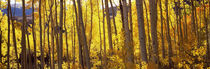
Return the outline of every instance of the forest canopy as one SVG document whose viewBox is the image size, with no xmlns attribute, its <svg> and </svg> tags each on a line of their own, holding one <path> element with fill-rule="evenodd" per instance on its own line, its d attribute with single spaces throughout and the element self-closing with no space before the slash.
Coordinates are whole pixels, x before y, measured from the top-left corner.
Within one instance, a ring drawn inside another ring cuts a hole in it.
<svg viewBox="0 0 210 69">
<path fill-rule="evenodd" d="M 0 69 L 210 69 L 210 27 L 210 0 L 0 0 Z"/>
</svg>

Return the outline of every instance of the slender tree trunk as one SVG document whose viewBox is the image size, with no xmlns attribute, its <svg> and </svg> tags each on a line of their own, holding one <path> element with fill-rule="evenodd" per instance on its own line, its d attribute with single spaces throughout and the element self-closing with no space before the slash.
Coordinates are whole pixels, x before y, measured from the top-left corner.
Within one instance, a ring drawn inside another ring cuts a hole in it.
<svg viewBox="0 0 210 69">
<path fill-rule="evenodd" d="M 102 55 L 102 44 L 101 31 L 101 26 L 100 13 L 99 1 L 97 0 L 97 4 L 98 12 L 99 26 L 99 33 L 100 45 L 100 54 L 99 58 L 101 62 L 101 69 L 102 69 L 102 62 L 103 64 Z"/>
<path fill-rule="evenodd" d="M 34 11 L 35 7 L 34 9 L 34 2 L 36 1 L 32 0 L 32 32 L 33 36 L 34 50 L 34 54 L 33 52 L 34 56 L 35 57 L 36 57 L 36 38 L 35 27 L 35 23 L 34 20 L 35 22 L 34 18 L 35 20 Z M 34 69 L 37 69 L 37 59 L 38 58 L 34 58 L 34 64 L 35 62 Z"/>
<path fill-rule="evenodd" d="M 110 0 L 110 4 L 112 9 L 112 17 L 114 26 L 115 34 L 116 36 L 117 34 L 117 30 L 116 26 L 115 17 L 117 14 L 115 14 L 116 9 L 115 11 L 112 3 L 112 0 Z"/>
<path fill-rule="evenodd" d="M 58 68 L 61 69 L 62 69 L 62 65 L 63 61 L 62 60 L 63 46 L 63 35 L 62 37 L 63 33 L 62 35 L 63 31 L 62 33 L 63 29 L 63 0 L 60 0 L 60 20 L 59 33 L 59 41 L 58 54 Z"/>
<path fill-rule="evenodd" d="M 128 21 L 128 11 L 127 4 L 126 0 L 123 0 L 123 10 L 124 18 L 123 16 L 124 20 L 124 25 L 125 29 L 124 27 L 125 35 L 125 46 L 126 56 L 125 54 L 126 58 L 125 59 L 126 69 L 129 69 L 131 66 L 131 69 L 134 69 L 135 65 L 134 64 L 134 47 L 132 46 L 130 40 L 131 42 L 131 35 L 130 37 L 131 34 L 130 33 Z"/>
<path fill-rule="evenodd" d="M 164 42 L 165 44 L 164 37 L 163 24 L 163 19 L 162 8 L 162 4 L 161 0 L 159 2 L 160 11 L 161 19 L 161 37 L 162 45 L 161 43 L 162 47 L 162 57 L 165 58 L 165 46 Z"/>
<path fill-rule="evenodd" d="M 13 15 L 12 16 L 11 6 L 9 10 L 10 18 L 12 21 L 12 27 L 13 39 L 15 51 L 15 55 L 16 59 L 17 67 L 19 69 L 18 55 L 17 50 L 17 45 L 15 31 L 14 20 L 12 19 Z M 10 5 L 11 4 L 7 5 L 10 6 Z M 15 11 L 14 14 L 15 16 Z M 1 34 L 0 37 L 1 39 Z M 9 16 L 8 15 L 8 17 L 9 17 Z M 0 40 L 0 42 L 1 42 L 1 41 Z"/>
<path fill-rule="evenodd" d="M 112 41 L 111 26 L 110 19 L 109 9 L 108 4 L 108 0 L 105 0 L 105 4 L 106 16 L 107 23 L 108 31 L 108 35 L 109 45 L 109 49 L 112 51 L 113 50 Z M 111 52 L 111 54 L 112 54 L 112 53 Z"/>
<path fill-rule="evenodd" d="M 131 0 L 129 0 L 129 13 L 130 25 L 129 23 L 130 27 L 130 33 L 131 41 L 131 45 L 134 46 L 133 43 L 133 28 L 132 15 L 132 5 Z"/>
<path fill-rule="evenodd" d="M 148 62 L 147 55 L 146 47 L 145 32 L 144 21 L 143 6 L 143 0 L 136 0 L 136 5 L 138 20 L 138 26 L 139 34 L 140 46 L 142 61 L 143 61 L 147 63 Z"/>
<path fill-rule="evenodd" d="M 187 35 L 189 35 L 187 33 L 188 31 L 187 18 L 186 5 L 187 4 L 183 3 L 184 5 L 184 21 L 185 19 L 184 24 L 185 24 L 184 27 L 184 36 L 186 40 L 188 39 Z"/>
<path fill-rule="evenodd" d="M 93 19 L 93 5 L 92 0 L 90 0 L 91 10 L 91 27 L 89 37 L 90 37 L 89 40 L 89 45 L 88 43 L 89 48 L 88 49 L 90 54 L 91 43 L 92 39 L 92 33 L 93 25 L 92 27 Z"/>
<path fill-rule="evenodd" d="M 44 55 L 42 43 L 42 21 L 41 10 L 41 6 L 42 2 L 43 1 L 39 0 L 39 19 L 40 33 L 40 43 L 41 57 L 41 69 L 44 69 Z"/>
<path fill-rule="evenodd" d="M 148 37 L 147 35 L 148 39 L 148 47 L 145 47 L 148 48 L 149 52 L 148 50 L 149 54 L 148 52 L 149 55 L 148 60 L 151 60 L 151 54 L 152 56 L 151 52 L 152 54 L 151 49 L 152 49 L 151 46 L 150 31 L 150 26 L 149 19 L 148 15 L 149 17 L 148 12 L 147 6 L 145 0 L 144 2 L 145 9 L 146 11 L 146 15 L 147 25 L 147 29 Z M 148 49 L 146 49 L 146 50 L 147 50 Z"/>
<path fill-rule="evenodd" d="M 25 7 L 25 0 L 22 0 L 22 4 L 23 14 L 23 18 L 22 31 L 22 38 L 21 42 L 22 48 L 22 61 L 23 59 L 22 64 L 23 65 L 21 69 L 26 69 L 27 64 L 26 53 L 26 38 L 25 34 L 26 30 L 25 27 L 26 29 L 26 20 Z"/>
<path fill-rule="evenodd" d="M 151 22 L 151 30 L 152 38 L 153 52 L 154 56 L 153 54 L 153 60 L 156 64 L 157 63 L 159 62 L 158 57 L 158 47 L 157 34 L 157 1 L 155 0 L 149 0 L 150 7 L 150 11 L 151 15 L 150 14 Z"/>
<path fill-rule="evenodd" d="M 78 19 L 78 15 L 77 11 L 76 4 L 75 0 L 73 0 L 73 3 L 76 17 L 76 25 L 78 37 L 79 45 L 79 59 L 80 67 L 83 69 L 84 69 L 83 59 L 82 50 L 82 44 L 80 31 L 79 22 L 80 19 Z"/>
<path fill-rule="evenodd" d="M 90 58 L 89 55 L 88 48 L 86 40 L 88 40 L 86 38 L 84 26 L 83 22 L 82 13 L 81 1 L 79 0 L 77 0 L 78 5 L 77 3 L 78 7 L 79 17 L 80 22 L 79 20 L 79 28 L 81 29 L 80 34 L 81 32 L 81 36 L 82 40 L 81 38 L 82 42 L 81 41 L 82 45 L 84 48 L 85 59 L 86 65 L 87 67 L 85 68 L 90 69 L 91 68 L 90 64 L 91 66 L 90 62 Z"/>
<path fill-rule="evenodd" d="M 10 16 L 11 18 L 10 13 L 11 8 L 10 5 L 10 0 L 8 0 L 7 12 L 9 13 L 7 14 L 8 20 L 8 35 L 7 48 L 7 69 L 10 69 Z"/>
<path fill-rule="evenodd" d="M 168 49 L 168 56 L 169 54 L 168 60 L 169 64 L 169 68 L 172 68 L 172 63 L 173 65 L 172 60 L 171 58 L 173 54 L 172 51 L 172 47 L 171 40 L 170 31 L 169 18 L 168 7 L 169 9 L 168 4 L 168 0 L 166 0 L 165 4 L 166 8 L 166 15 L 167 29 L 167 35 Z"/>
<path fill-rule="evenodd" d="M 107 63 L 106 52 L 106 42 L 105 29 L 105 15 L 104 11 L 105 13 L 104 8 L 104 0 L 102 0 L 102 8 L 103 12 L 102 10 L 103 15 L 102 13 L 103 17 L 103 33 L 104 39 L 103 37 L 104 42 L 103 40 L 104 44 L 104 63 L 102 68 L 106 68 L 104 69 L 108 68 L 106 67 Z"/>
<path fill-rule="evenodd" d="M 191 31 L 196 35 L 195 31 L 194 33 L 195 29 L 195 20 L 194 15 L 195 17 L 194 10 L 195 10 L 194 7 L 194 2 L 193 1 L 195 0 L 191 0 L 191 7 L 192 5 L 191 16 L 192 14 L 191 19 L 192 20 L 191 23 L 192 21 L 191 26 L 192 30 Z"/>
<path fill-rule="evenodd" d="M 70 69 L 70 64 L 69 55 L 69 51 L 68 47 L 69 49 L 68 42 L 68 35 L 66 25 L 66 6 L 67 8 L 66 4 L 66 0 L 64 0 L 64 23 L 65 33 L 66 37 L 65 35 L 66 39 L 66 48 L 67 60 L 68 67 L 66 68 Z"/>
</svg>

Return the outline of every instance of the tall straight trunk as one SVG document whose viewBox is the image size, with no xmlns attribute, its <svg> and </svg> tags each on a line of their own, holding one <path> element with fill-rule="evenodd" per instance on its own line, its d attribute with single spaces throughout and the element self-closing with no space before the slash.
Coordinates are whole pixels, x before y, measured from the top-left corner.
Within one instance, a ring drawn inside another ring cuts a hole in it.
<svg viewBox="0 0 210 69">
<path fill-rule="evenodd" d="M 148 62 L 147 55 L 146 45 L 146 41 L 145 36 L 146 38 L 145 33 L 144 20 L 144 16 L 143 12 L 144 14 L 143 9 L 143 0 L 136 0 L 136 6 L 138 19 L 138 23 L 139 37 L 140 45 L 141 55 L 140 53 L 142 61 L 146 62 L 147 63 Z"/>
<path fill-rule="evenodd" d="M 59 33 L 59 41 L 58 54 L 58 68 L 61 69 L 62 69 L 62 61 L 63 63 L 62 58 L 63 49 L 62 51 L 63 47 L 63 38 L 62 34 L 63 28 L 63 0 L 60 0 L 60 23 L 59 30 L 60 28 Z"/>
<path fill-rule="evenodd" d="M 158 47 L 157 34 L 157 1 L 155 0 L 149 0 L 149 3 L 150 7 L 149 5 L 150 9 L 150 13 L 151 13 L 150 17 L 151 21 L 151 30 L 152 38 L 153 52 L 154 56 L 153 54 L 153 61 L 156 63 L 160 62 L 158 60 Z"/>
<path fill-rule="evenodd" d="M 105 0 L 105 5 L 106 17 L 108 30 L 108 36 L 109 44 L 109 48 L 112 52 L 113 49 L 112 42 L 112 37 L 111 28 L 110 17 L 108 4 L 108 0 Z"/>
<path fill-rule="evenodd" d="M 49 61 L 50 62 L 49 65 L 50 65 L 50 69 L 53 69 L 52 63 L 53 64 L 53 61 L 52 61 L 54 58 L 53 58 L 54 56 L 52 56 L 53 54 L 51 55 L 51 53 L 52 51 L 50 51 L 54 49 L 54 37 L 53 36 L 54 35 L 53 31 L 55 31 L 53 30 L 54 27 L 53 27 L 54 25 L 53 25 L 54 23 L 53 23 L 53 17 L 52 16 L 53 15 L 52 8 L 53 8 L 54 3 L 53 0 L 50 0 L 51 2 L 48 3 L 50 4 L 50 14 L 49 14 L 49 20 L 48 20 L 48 24 L 49 26 L 48 26 L 48 48 L 49 48 L 49 52 L 48 53 L 50 58 L 49 58 Z M 51 36 L 50 36 L 50 29 L 51 29 Z M 49 24 L 51 22 L 51 28 L 50 28 L 50 24 Z M 51 37 L 51 43 L 50 43 L 50 37 Z M 53 46 L 51 47 L 51 46 Z M 53 51 L 53 52 L 55 52 Z M 51 44 L 51 45 L 50 44 Z"/>
<path fill-rule="evenodd" d="M 122 23 L 123 28 L 124 30 L 124 19 L 123 16 L 124 18 L 123 9 L 122 2 L 123 1 L 119 0 L 120 10 Z"/>
<path fill-rule="evenodd" d="M 191 8 L 192 6 L 191 15 L 192 15 L 191 18 L 192 22 L 191 20 L 191 28 L 193 29 L 190 31 L 196 35 L 195 31 L 194 33 L 195 29 L 195 20 L 194 16 L 195 16 L 194 10 L 195 10 L 194 6 L 194 2 L 193 1 L 195 0 L 191 0 Z"/>
<path fill-rule="evenodd" d="M 27 57 L 28 67 L 26 68 L 31 69 L 32 69 L 31 58 L 31 54 L 30 50 L 31 52 L 30 48 L 31 50 L 30 45 L 29 33 L 28 28 L 28 22 L 27 25 L 26 30 L 27 28 L 26 33 L 28 46 L 28 51 L 29 49 Z"/>
<path fill-rule="evenodd" d="M 67 61 L 68 67 L 66 68 L 70 69 L 70 63 L 69 56 L 69 52 L 68 39 L 68 35 L 66 25 L 66 6 L 67 8 L 66 4 L 66 0 L 64 0 L 64 25 L 65 31 L 66 43 L 66 47 Z"/>
<path fill-rule="evenodd" d="M 17 67 L 19 69 L 18 55 L 17 50 L 17 45 L 15 31 L 14 20 L 11 18 L 13 17 L 12 12 L 10 7 L 9 11 L 11 20 L 12 20 L 12 29 L 13 39 L 15 51 L 15 55 L 16 59 Z M 10 6 L 10 5 L 11 4 L 7 5 Z M 14 14 L 15 16 L 15 11 Z M 1 34 L 0 37 L 1 39 Z M 16 6 L 15 5 L 15 7 L 16 7 Z M 0 40 L 0 42 L 1 42 L 1 41 Z"/>
<path fill-rule="evenodd" d="M 103 33 L 104 39 L 103 37 L 104 42 L 103 40 L 104 44 L 104 61 L 103 68 L 106 68 L 107 61 L 106 56 L 106 42 L 105 29 L 105 15 L 104 11 L 105 13 L 104 8 L 104 0 L 102 0 L 102 8 L 103 12 L 102 10 L 103 20 Z"/>
<path fill-rule="evenodd" d="M 112 3 L 112 0 L 110 0 L 110 4 L 112 9 L 112 17 L 114 26 L 115 34 L 116 35 L 117 35 L 117 31 L 115 19 L 115 15 L 117 15 L 115 13 L 116 9 L 115 11 Z"/>
<path fill-rule="evenodd" d="M 182 15 L 181 16 L 181 11 L 180 7 L 178 11 L 179 15 L 178 14 L 179 18 L 179 26 L 180 38 L 181 42 L 180 40 L 180 45 L 181 47 L 183 42 L 183 38 L 182 25 L 181 21 Z M 181 7 L 181 5 L 180 0 L 178 0 L 178 6 Z"/>
<path fill-rule="evenodd" d="M 187 21 L 187 17 L 186 4 L 184 3 L 183 2 L 184 6 L 184 35 L 185 39 L 188 39 L 187 35 L 189 34 L 187 34 L 188 28 Z"/>
<path fill-rule="evenodd" d="M 90 54 L 91 43 L 92 39 L 92 33 L 93 25 L 92 27 L 93 21 L 93 5 L 92 0 L 90 0 L 91 10 L 91 18 L 90 16 L 91 20 L 91 27 L 89 37 L 90 37 L 89 40 L 89 45 L 88 43 L 89 48 L 88 49 Z"/>
<path fill-rule="evenodd" d="M 79 36 L 81 36 L 80 32 L 79 21 L 78 17 L 77 8 L 75 0 L 73 0 L 74 10 L 75 10 L 76 22 L 76 26 L 78 38 L 79 44 L 79 64 L 82 66 L 79 66 L 83 69 L 84 69 L 83 59 L 82 50 L 82 44 L 81 37 Z"/>
<path fill-rule="evenodd" d="M 22 38 L 21 42 L 22 48 L 22 60 L 24 61 L 21 62 L 23 66 L 22 67 L 21 69 L 26 69 L 27 64 L 26 53 L 26 38 L 25 34 L 26 30 L 26 19 L 25 6 L 25 0 L 22 0 L 22 4 L 23 14 L 23 18 L 22 31 Z"/>
<path fill-rule="evenodd" d="M 7 12 L 9 13 L 7 14 L 8 20 L 8 36 L 7 49 L 7 69 L 10 69 L 10 16 L 11 18 L 10 13 L 11 8 L 10 5 L 10 0 L 8 0 Z"/>
<path fill-rule="evenodd" d="M 42 43 L 42 21 L 41 10 L 41 6 L 42 2 L 43 1 L 39 0 L 39 19 L 40 33 L 40 43 L 41 57 L 41 69 L 44 69 L 44 55 Z"/>
<path fill-rule="evenodd" d="M 150 26 L 149 19 L 148 15 L 149 17 L 148 12 L 147 6 L 145 1 L 144 0 L 145 11 L 146 9 L 146 13 L 147 27 L 148 32 L 147 30 L 147 32 L 148 36 L 147 34 L 148 40 L 148 47 L 145 47 L 148 48 L 149 52 L 148 50 L 149 57 L 148 55 L 148 60 L 152 59 L 151 58 L 152 53 L 151 55 L 152 52 L 151 51 L 152 47 L 151 49 L 151 44 L 150 31 L 150 27 L 149 29 Z M 146 50 L 147 50 L 148 49 L 146 49 Z"/>
<path fill-rule="evenodd" d="M 86 40 L 88 40 L 86 38 L 84 26 L 83 22 L 82 13 L 81 1 L 79 0 L 77 0 L 78 5 L 77 3 L 78 7 L 79 17 L 80 22 L 79 20 L 79 28 L 81 29 L 80 34 L 81 32 L 81 36 L 82 40 L 81 38 L 82 42 L 81 41 L 83 48 L 84 46 L 84 52 L 85 56 L 86 68 L 89 69 L 91 68 L 90 64 L 90 60 L 88 48 Z"/>
<path fill-rule="evenodd" d="M 131 40 L 131 44 L 133 47 L 133 28 L 132 15 L 132 5 L 131 0 L 129 0 L 129 18 L 130 22 L 129 20 L 130 24 L 129 23 L 130 27 L 130 34 Z"/>
<path fill-rule="evenodd" d="M 100 45 L 100 56 L 99 56 L 101 63 L 101 67 L 103 62 L 102 57 L 102 44 L 101 31 L 101 26 L 100 13 L 99 1 L 97 0 L 97 4 L 98 12 L 99 26 L 99 33 Z"/>
<path fill-rule="evenodd" d="M 161 43 L 162 47 L 162 57 L 165 58 L 165 46 L 164 42 L 165 44 L 164 37 L 163 24 L 163 19 L 162 8 L 162 4 L 161 0 L 159 2 L 160 11 L 161 21 L 161 39 L 162 45 Z"/>
<path fill-rule="evenodd" d="M 75 37 L 76 39 L 75 34 L 75 20 L 73 16 L 73 28 L 72 26 L 73 30 L 72 35 L 73 33 L 72 40 L 72 48 L 73 58 L 73 62 L 72 60 L 73 64 L 73 68 L 75 64 Z M 73 15 L 73 14 L 72 13 L 72 15 Z"/>
<path fill-rule="evenodd" d="M 35 22 L 34 18 L 35 20 L 34 12 L 35 8 L 34 7 L 34 2 L 36 1 L 33 0 L 32 3 L 32 32 L 33 36 L 34 50 L 34 57 L 36 57 L 36 36 L 35 29 L 35 25 L 34 22 L 35 24 L 34 20 Z M 34 58 L 34 64 L 35 62 L 34 69 L 37 69 L 37 58 Z"/>
<path fill-rule="evenodd" d="M 173 54 L 172 51 L 172 46 L 171 42 L 170 29 L 169 20 L 169 16 L 168 7 L 169 9 L 168 4 L 168 0 L 166 0 L 165 4 L 166 8 L 166 15 L 167 29 L 167 35 L 168 49 L 168 53 L 169 57 L 168 55 L 169 68 L 172 68 L 172 59 L 171 58 Z"/>
<path fill-rule="evenodd" d="M 121 1 L 123 2 L 123 10 L 124 18 L 123 16 L 124 20 L 124 25 L 125 29 L 124 27 L 125 35 L 125 48 L 124 46 L 126 53 L 125 57 L 126 56 L 125 60 L 126 68 L 127 69 L 129 69 L 131 66 L 131 69 L 134 69 L 135 65 L 134 64 L 134 46 L 132 46 L 130 40 L 131 42 L 131 35 L 130 37 L 131 34 L 130 33 L 128 21 L 128 11 L 127 4 L 126 0 Z"/>
</svg>

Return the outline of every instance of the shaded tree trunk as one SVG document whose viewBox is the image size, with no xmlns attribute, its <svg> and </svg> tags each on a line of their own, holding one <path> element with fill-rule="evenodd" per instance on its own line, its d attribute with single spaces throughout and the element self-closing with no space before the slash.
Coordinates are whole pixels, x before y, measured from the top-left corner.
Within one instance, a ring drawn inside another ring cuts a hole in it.
<svg viewBox="0 0 210 69">
<path fill-rule="evenodd" d="M 35 10 L 34 5 L 35 7 L 34 2 L 36 1 L 32 0 L 32 30 L 33 38 L 34 52 L 34 57 L 36 57 L 36 39 L 35 26 L 35 21 L 34 23 L 35 19 L 34 12 Z M 37 58 L 34 58 L 34 64 L 35 62 L 34 69 L 37 69 Z"/>
<path fill-rule="evenodd" d="M 113 50 L 112 41 L 111 26 L 110 19 L 109 9 L 108 4 L 108 0 L 105 0 L 105 5 L 106 17 L 108 30 L 108 35 L 109 45 L 109 49 L 112 51 Z"/>
<path fill-rule="evenodd" d="M 116 35 L 117 35 L 117 31 L 115 19 L 115 15 L 118 15 L 114 13 L 116 10 L 114 10 L 112 2 L 112 0 L 110 0 L 110 4 L 112 9 L 112 13 L 114 15 L 112 17 L 114 26 L 115 34 Z"/>
<path fill-rule="evenodd" d="M 134 47 L 132 46 L 130 40 L 131 42 L 131 35 L 130 37 L 131 34 L 130 33 L 128 21 L 128 11 L 127 4 L 126 0 L 121 1 L 123 2 L 123 10 L 124 18 L 123 16 L 124 20 L 124 25 L 125 29 L 124 27 L 125 35 L 125 47 L 124 47 L 126 52 L 125 56 L 126 58 L 125 59 L 126 69 L 130 69 L 128 68 L 134 69 L 135 65 L 134 64 Z"/>
<path fill-rule="evenodd" d="M 22 50 L 22 60 L 24 61 L 21 61 L 22 65 L 22 68 L 20 69 L 26 69 L 27 64 L 26 57 L 26 37 L 25 36 L 26 32 L 25 34 L 26 30 L 25 27 L 26 29 L 26 20 L 25 7 L 25 0 L 22 0 L 22 4 L 23 14 L 23 18 L 22 31 L 22 38 L 21 42 Z"/>
<path fill-rule="evenodd" d="M 87 69 L 90 69 L 91 68 L 90 64 L 91 66 L 90 61 L 90 60 L 88 48 L 86 40 L 88 40 L 86 38 L 84 26 L 83 22 L 82 13 L 81 1 L 79 0 L 77 0 L 78 5 L 77 3 L 78 7 L 79 17 L 80 22 L 79 20 L 79 27 L 81 31 L 80 32 L 81 36 L 82 40 L 81 38 L 82 42 L 81 43 L 83 44 L 81 44 L 84 48 L 84 54 L 85 58 L 86 66 Z"/>
<path fill-rule="evenodd" d="M 163 25 L 163 19 L 162 8 L 162 4 L 161 0 L 159 2 L 160 11 L 161 19 L 161 39 L 162 45 L 161 43 L 162 47 L 162 57 L 165 58 L 165 45 L 164 42 L 165 44 L 164 37 L 164 33 L 163 28 L 164 30 Z"/>
<path fill-rule="evenodd" d="M 62 65 L 63 61 L 62 59 L 63 49 L 63 35 L 62 37 L 63 33 L 62 35 L 63 27 L 63 0 L 60 0 L 60 20 L 59 33 L 59 40 L 58 53 L 58 68 L 61 69 L 62 69 Z"/>
<path fill-rule="evenodd" d="M 10 4 L 10 0 L 8 0 L 7 12 L 9 13 L 7 14 L 8 20 L 8 35 L 7 48 L 7 69 L 10 69 L 10 18 L 11 18 L 10 14 L 11 10 L 10 12 L 11 9 Z M 12 14 L 11 13 L 11 15 L 12 15 Z"/>
<path fill-rule="evenodd" d="M 78 36 L 79 46 L 79 60 L 80 68 L 84 69 L 83 59 L 82 50 L 82 41 L 79 39 L 81 39 L 80 35 L 81 37 L 79 25 L 79 21 L 78 17 L 77 8 L 75 0 L 73 0 L 74 10 L 75 10 L 76 22 L 76 27 Z"/>
<path fill-rule="evenodd" d="M 168 49 L 168 53 L 169 57 L 168 55 L 169 68 L 172 68 L 172 63 L 173 65 L 172 60 L 171 58 L 173 54 L 172 51 L 172 46 L 171 42 L 170 29 L 169 20 L 169 16 L 168 7 L 169 9 L 168 4 L 168 0 L 166 0 L 165 4 L 166 8 L 166 15 L 167 29 L 167 35 Z"/>
<path fill-rule="evenodd" d="M 158 47 L 157 34 L 157 1 L 155 0 L 149 0 L 150 13 L 151 13 L 150 17 L 151 23 L 151 29 L 152 39 L 153 53 L 154 54 L 153 56 L 153 60 L 156 64 L 157 63 L 159 62 L 158 57 Z"/>
<path fill-rule="evenodd" d="M 103 35 L 104 37 L 103 38 L 104 42 L 103 40 L 104 44 L 104 61 L 103 68 L 107 69 L 106 68 L 108 67 L 106 67 L 107 63 L 106 50 L 106 42 L 105 29 L 105 15 L 104 11 L 105 13 L 104 8 L 104 0 L 102 0 L 102 8 L 103 12 L 102 10 L 103 18 Z"/>
<path fill-rule="evenodd" d="M 138 23 L 139 37 L 140 44 L 141 56 L 142 61 L 146 62 L 147 63 L 148 62 L 147 55 L 146 45 L 146 41 L 145 36 L 146 38 L 145 32 L 144 21 L 143 6 L 143 0 L 136 0 L 136 6 L 138 19 Z"/>
</svg>

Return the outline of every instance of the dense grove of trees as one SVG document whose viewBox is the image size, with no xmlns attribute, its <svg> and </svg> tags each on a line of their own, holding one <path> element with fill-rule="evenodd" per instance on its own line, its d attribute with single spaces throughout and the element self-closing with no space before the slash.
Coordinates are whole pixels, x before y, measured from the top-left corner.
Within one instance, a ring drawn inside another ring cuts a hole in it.
<svg viewBox="0 0 210 69">
<path fill-rule="evenodd" d="M 210 20 L 210 0 L 5 0 L 7 1 L 0 0 L 0 9 L 1 7 L 0 16 L 0 69 L 49 69 L 47 68 L 54 69 L 205 69 L 210 68 L 210 30 L 209 26 Z M 17 3 L 21 3 L 23 16 L 13 16 L 16 14 L 21 14 L 15 12 L 10 8 L 15 7 Z M 32 7 L 32 15 L 26 15 L 26 9 L 28 9 Z M 3 12 L 4 9 L 7 9 L 7 13 Z"/>
</svg>

